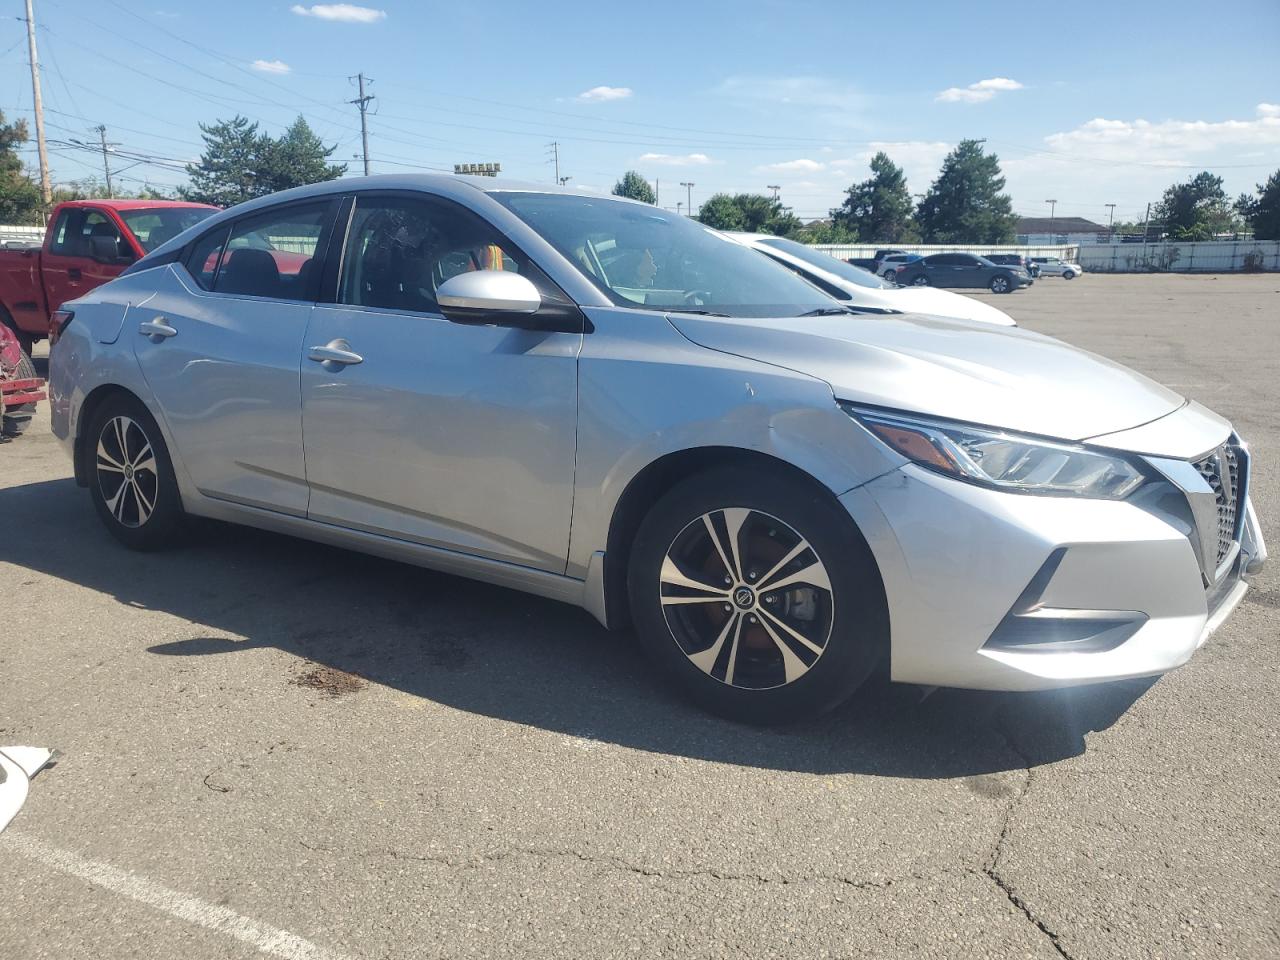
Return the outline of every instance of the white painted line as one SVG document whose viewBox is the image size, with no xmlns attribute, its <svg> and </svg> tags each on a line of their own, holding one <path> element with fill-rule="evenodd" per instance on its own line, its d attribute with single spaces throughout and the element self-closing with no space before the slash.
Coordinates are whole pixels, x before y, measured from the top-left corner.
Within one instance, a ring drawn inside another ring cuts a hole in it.
<svg viewBox="0 0 1280 960">
<path fill-rule="evenodd" d="M 10 832 L 0 836 L 0 849 L 8 848 L 52 868 L 87 881 L 114 893 L 133 899 L 185 921 L 224 934 L 254 947 L 264 953 L 289 960 L 347 960 L 344 956 L 325 949 L 299 936 L 240 915 L 228 909 L 176 891 L 150 880 L 104 862 L 87 859 L 28 836 Z"/>
</svg>

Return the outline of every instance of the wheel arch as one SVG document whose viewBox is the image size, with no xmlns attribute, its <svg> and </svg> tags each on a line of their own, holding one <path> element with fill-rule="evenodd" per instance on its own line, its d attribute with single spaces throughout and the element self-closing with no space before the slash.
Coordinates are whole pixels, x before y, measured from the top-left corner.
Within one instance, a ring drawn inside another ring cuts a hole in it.
<svg viewBox="0 0 1280 960">
<path fill-rule="evenodd" d="M 811 474 L 781 458 L 755 450 L 726 446 L 691 447 L 667 453 L 648 464 L 629 481 L 614 507 L 609 525 L 603 562 L 603 585 L 604 621 L 610 629 L 622 629 L 631 621 L 627 589 L 627 576 L 633 542 L 640 525 L 655 503 L 670 490 L 685 479 L 712 469 L 738 466 L 745 470 L 765 470 L 786 476 L 810 489 L 815 495 L 837 501 L 837 493 Z"/>
</svg>

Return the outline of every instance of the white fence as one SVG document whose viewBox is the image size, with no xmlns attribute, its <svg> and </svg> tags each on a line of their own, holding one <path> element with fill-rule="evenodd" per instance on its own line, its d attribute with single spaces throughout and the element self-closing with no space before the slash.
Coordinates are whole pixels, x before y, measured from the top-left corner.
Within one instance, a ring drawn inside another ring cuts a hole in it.
<svg viewBox="0 0 1280 960">
<path fill-rule="evenodd" d="M 945 252 L 966 252 L 980 255 L 1009 253 L 1027 256 L 1054 256 L 1074 262 L 1080 246 L 1075 244 L 1036 246 L 1014 245 L 984 245 L 962 244 L 933 245 L 880 243 L 876 244 L 817 244 L 813 247 L 840 259 L 861 258 L 872 258 L 877 250 L 890 248 L 924 256 Z"/>
<path fill-rule="evenodd" d="M 38 246 L 42 243 L 45 231 L 43 227 L 37 226 L 14 226 L 0 225 L 0 247 L 26 247 L 34 245 Z"/>
<path fill-rule="evenodd" d="M 1203 272 L 1280 271 L 1280 241 L 1234 241 L 1186 242 L 1170 241 L 1090 245 L 1081 247 L 1078 262 L 1088 272 Z"/>
</svg>

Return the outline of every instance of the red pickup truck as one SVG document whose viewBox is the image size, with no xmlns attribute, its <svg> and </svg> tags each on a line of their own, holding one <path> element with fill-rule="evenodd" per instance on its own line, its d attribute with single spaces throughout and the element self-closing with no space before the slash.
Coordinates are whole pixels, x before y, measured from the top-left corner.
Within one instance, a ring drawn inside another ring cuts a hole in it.
<svg viewBox="0 0 1280 960">
<path fill-rule="evenodd" d="M 182 231 L 218 211 L 216 207 L 184 202 L 141 200 L 85 200 L 60 203 L 53 211 L 42 247 L 23 250 L 0 250 L 0 322 L 12 329 L 29 355 L 33 342 L 48 337 L 50 316 L 59 306 L 118 276 L 127 266 Z"/>
</svg>

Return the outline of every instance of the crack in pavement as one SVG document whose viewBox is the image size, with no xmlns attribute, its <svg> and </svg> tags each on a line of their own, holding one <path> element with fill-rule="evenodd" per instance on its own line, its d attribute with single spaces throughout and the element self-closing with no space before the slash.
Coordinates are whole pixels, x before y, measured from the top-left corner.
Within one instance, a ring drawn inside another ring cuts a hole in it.
<svg viewBox="0 0 1280 960">
<path fill-rule="evenodd" d="M 1035 780 L 1032 758 L 1018 746 L 1015 739 L 998 725 L 1000 717 L 998 712 L 991 728 L 1003 741 L 1008 749 L 1022 761 L 1025 773 L 1021 787 L 1007 804 L 1001 823 L 1001 828 L 989 858 L 981 871 L 1019 912 L 1047 938 L 1057 953 L 1068 960 L 1074 959 L 1064 946 L 1059 935 L 1034 913 L 1029 905 L 1000 873 L 998 868 L 1008 839 L 1014 812 L 1030 790 Z"/>
</svg>

